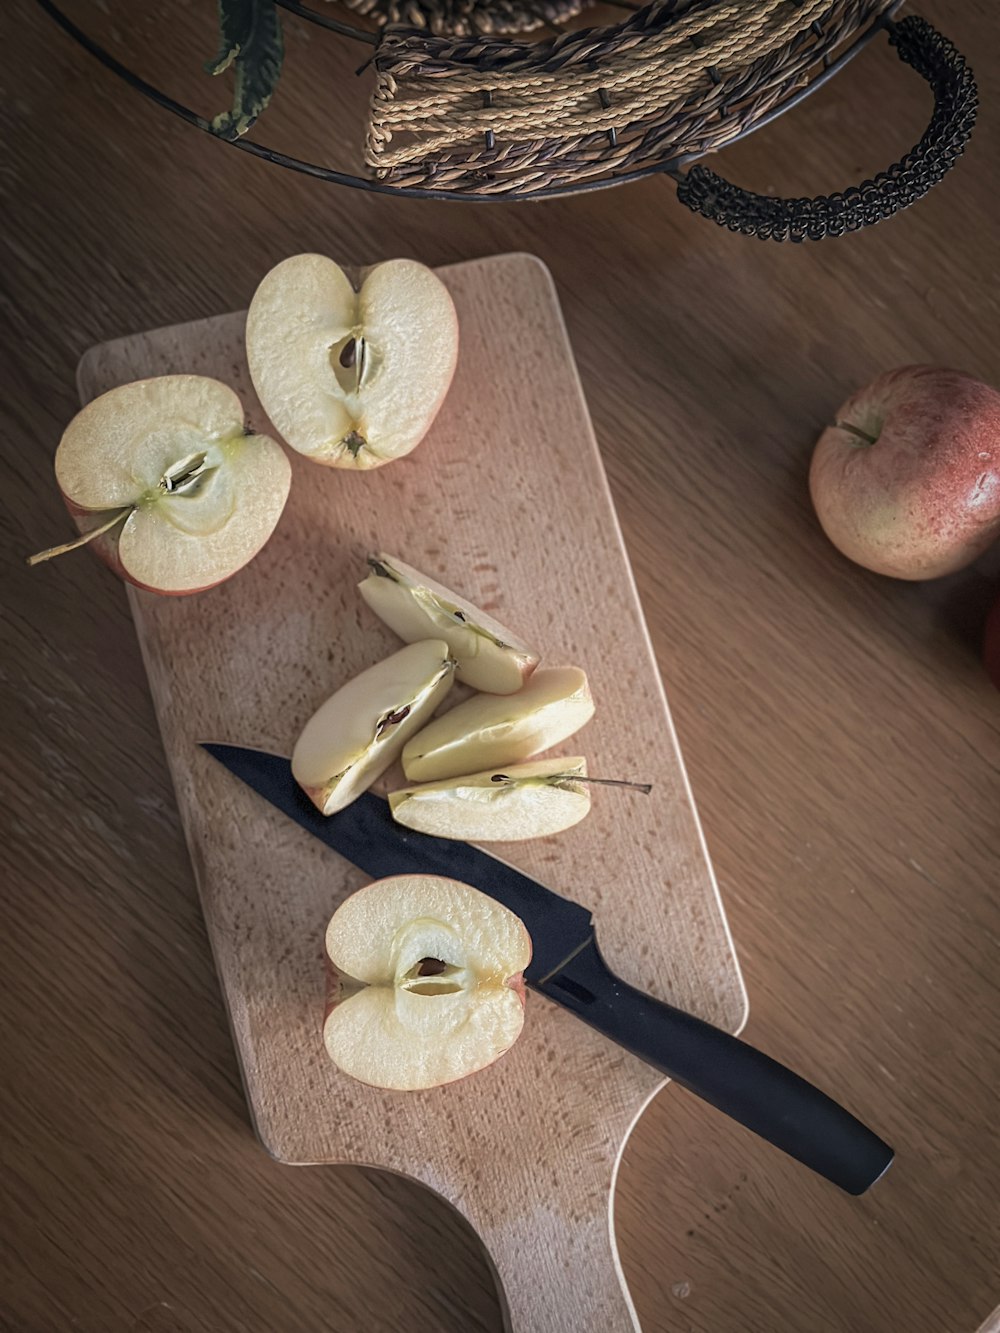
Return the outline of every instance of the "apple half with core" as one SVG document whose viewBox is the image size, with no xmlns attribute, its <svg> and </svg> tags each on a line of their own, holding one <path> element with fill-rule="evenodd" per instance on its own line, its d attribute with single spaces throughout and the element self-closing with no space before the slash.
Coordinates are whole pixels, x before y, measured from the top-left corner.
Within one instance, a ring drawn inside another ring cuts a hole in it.
<svg viewBox="0 0 1000 1333">
<path fill-rule="evenodd" d="M 387 626 L 408 642 L 435 636 L 445 640 L 457 662 L 456 679 L 480 691 L 506 695 L 520 689 L 537 664 L 539 655 L 486 614 L 455 593 L 396 558 L 382 553 L 368 559 L 370 574 L 358 585 L 362 598 Z"/>
<path fill-rule="evenodd" d="M 908 366 L 886 373 L 848 399 L 816 444 L 810 471 L 810 490 L 815 510 L 826 535 L 845 556 L 878 573 L 909 580 L 934 579 L 965 567 L 1000 537 L 1000 392 L 958 371 L 928 366 Z"/>
<path fill-rule="evenodd" d="M 283 511 L 291 483 L 290 462 L 279 444 L 267 436 L 248 434 L 241 399 L 225 384 L 201 375 L 171 375 L 129 383 L 106 392 L 81 409 L 64 432 L 55 456 L 55 479 L 82 537 L 31 557 L 33 564 L 89 543 L 98 555 L 123 578 L 147 590 L 178 595 L 204 590 L 227 579 L 253 558 L 269 539 Z"/>
<path fill-rule="evenodd" d="M 447 394 L 457 362 L 458 324 L 452 299 L 442 281 L 426 266 L 407 259 L 389 260 L 370 269 L 357 289 L 335 261 L 318 254 L 300 254 L 281 262 L 262 279 L 248 310 L 245 340 L 251 379 L 269 419 L 290 446 L 321 464 L 369 470 L 409 453 L 426 434 Z"/>
<path fill-rule="evenodd" d="M 329 990 L 323 1036 L 328 1055 L 341 1071 L 371 1086 L 400 1091 L 427 1089 L 458 1080 L 493 1063 L 514 1044 L 525 1021 L 523 972 L 531 960 L 531 938 L 520 919 L 496 901 L 465 883 L 430 875 L 402 875 L 378 881 L 352 894 L 333 915 L 326 932 Z"/>
<path fill-rule="evenodd" d="M 348 681 L 318 709 L 305 726 L 292 752 L 291 767 L 294 779 L 323 814 L 330 815 L 350 804 L 397 760 L 406 740 L 422 727 L 453 684 L 454 662 L 442 640 L 426 640 L 407 646 Z"/>
<path fill-rule="evenodd" d="M 538 668 L 521 690 L 511 696 L 476 694 L 429 724 L 403 746 L 402 759 L 405 776 L 412 782 L 424 782 L 481 772 L 488 768 L 503 772 L 502 766 L 523 761 L 565 740 L 581 728 L 594 715 L 594 705 L 585 672 L 575 667 Z"/>
</svg>

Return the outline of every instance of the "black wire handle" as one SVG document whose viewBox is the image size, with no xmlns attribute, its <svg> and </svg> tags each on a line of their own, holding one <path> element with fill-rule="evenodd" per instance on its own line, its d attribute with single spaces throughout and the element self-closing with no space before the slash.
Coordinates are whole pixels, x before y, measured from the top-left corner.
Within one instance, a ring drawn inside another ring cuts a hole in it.
<svg viewBox="0 0 1000 1333">
<path fill-rule="evenodd" d="M 972 132 L 978 105 L 977 89 L 971 68 L 955 46 L 920 16 L 910 16 L 896 23 L 887 23 L 890 44 L 896 47 L 899 58 L 923 76 L 935 95 L 935 110 L 927 130 L 917 145 L 899 161 L 872 179 L 839 193 L 813 198 L 786 199 L 756 194 L 729 183 L 705 167 L 695 166 L 679 178 L 677 197 L 686 207 L 730 230 L 762 239 L 798 242 L 842 235 L 882 221 L 924 196 L 958 161 Z"/>
</svg>

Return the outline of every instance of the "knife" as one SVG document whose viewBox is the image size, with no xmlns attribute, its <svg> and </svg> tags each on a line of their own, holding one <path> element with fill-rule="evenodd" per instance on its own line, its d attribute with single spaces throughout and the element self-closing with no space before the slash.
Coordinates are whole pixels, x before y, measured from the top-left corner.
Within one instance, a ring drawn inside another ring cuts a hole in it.
<svg viewBox="0 0 1000 1333">
<path fill-rule="evenodd" d="M 721 1029 L 638 990 L 611 973 L 598 950 L 591 912 L 470 844 L 416 832 L 394 823 L 387 801 L 368 792 L 331 817 L 322 815 L 297 786 L 288 759 L 250 748 L 208 743 L 202 747 L 238 778 L 305 829 L 374 879 L 406 873 L 431 873 L 471 884 L 503 904 L 523 921 L 532 939 L 533 955 L 524 977 L 530 986 L 677 1083 L 854 1196 L 863 1193 L 885 1173 L 893 1159 L 893 1150 L 870 1129 L 816 1087 L 763 1053 Z"/>
</svg>

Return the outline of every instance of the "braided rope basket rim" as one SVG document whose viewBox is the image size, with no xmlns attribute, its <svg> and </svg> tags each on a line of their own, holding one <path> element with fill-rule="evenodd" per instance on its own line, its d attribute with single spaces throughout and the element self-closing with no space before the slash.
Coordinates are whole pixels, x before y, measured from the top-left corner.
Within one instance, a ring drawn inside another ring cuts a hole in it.
<svg viewBox="0 0 1000 1333">
<path fill-rule="evenodd" d="M 697 157 L 728 145 L 833 62 L 834 53 L 869 23 L 879 23 L 898 6 L 891 0 L 699 0 L 655 0 L 620 24 L 565 34 L 545 41 L 439 37 L 389 25 L 375 52 L 376 86 L 372 98 L 366 162 L 385 183 L 465 192 L 507 194 L 561 187 L 594 176 Z"/>
</svg>

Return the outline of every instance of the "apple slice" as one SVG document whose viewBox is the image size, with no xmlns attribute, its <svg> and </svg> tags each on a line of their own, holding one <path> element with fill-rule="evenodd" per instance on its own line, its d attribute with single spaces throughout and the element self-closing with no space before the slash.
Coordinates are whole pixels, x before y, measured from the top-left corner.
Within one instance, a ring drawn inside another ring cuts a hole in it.
<svg viewBox="0 0 1000 1333">
<path fill-rule="evenodd" d="M 147 590 L 173 594 L 193 593 L 218 584 L 239 570 L 262 548 L 278 523 L 289 492 L 292 468 L 281 446 L 269 437 L 246 433 L 243 407 L 237 395 L 225 384 L 201 375 L 171 375 L 129 383 L 104 393 L 81 410 L 65 430 L 55 456 L 56 480 L 82 538 L 31 557 L 32 564 L 88 543 L 121 577 Z"/>
<path fill-rule="evenodd" d="M 476 694 L 427 726 L 410 739 L 403 748 L 402 761 L 406 777 L 413 782 L 433 781 L 484 771 L 487 767 L 502 772 L 502 766 L 525 760 L 573 735 L 593 716 L 594 706 L 585 672 L 576 667 L 538 668 L 519 693 L 507 696 Z"/>
<path fill-rule="evenodd" d="M 444 640 L 427 640 L 409 645 L 351 679 L 321 706 L 307 723 L 294 747 L 291 764 L 293 777 L 323 814 L 330 815 L 351 803 L 397 759 L 406 740 L 422 727 L 452 685 L 455 665 Z"/>
<path fill-rule="evenodd" d="M 524 1016 L 524 971 L 531 959 L 531 940 L 522 922 L 508 909 L 473 887 L 450 879 L 428 875 L 404 875 L 378 881 L 351 895 L 334 914 L 325 933 L 330 987 L 323 1036 L 328 1055 L 342 1072 L 375 1087 L 403 1091 L 425 1089 L 445 1084 L 487 1067 L 508 1050 L 522 1031 Z"/>
<path fill-rule="evenodd" d="M 358 585 L 363 599 L 382 621 L 407 642 L 434 636 L 444 638 L 457 662 L 456 679 L 478 690 L 498 694 L 509 694 L 519 690 L 538 663 L 538 655 L 492 618 L 455 593 L 396 558 L 382 553 L 369 559 L 370 575 Z"/>
<path fill-rule="evenodd" d="M 582 820 L 590 812 L 590 790 L 577 779 L 587 775 L 586 759 L 579 757 L 541 760 L 429 783 L 391 792 L 388 799 L 395 821 L 414 830 L 438 836 L 476 842 L 525 840 L 561 832 Z"/>
<path fill-rule="evenodd" d="M 251 302 L 246 323 L 246 350 L 251 376 L 261 402 L 276 429 L 294 449 L 323 464 L 368 470 L 409 453 L 426 434 L 447 394 L 457 362 L 458 326 L 454 306 L 446 287 L 430 269 L 412 260 L 389 260 L 370 268 L 358 291 L 335 261 L 317 254 L 301 254 L 282 261 L 263 278 Z"/>
</svg>

